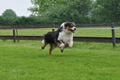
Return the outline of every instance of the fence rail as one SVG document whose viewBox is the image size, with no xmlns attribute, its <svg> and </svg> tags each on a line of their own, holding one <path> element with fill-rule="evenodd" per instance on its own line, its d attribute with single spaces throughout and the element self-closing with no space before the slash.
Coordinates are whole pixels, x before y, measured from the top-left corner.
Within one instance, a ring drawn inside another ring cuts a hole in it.
<svg viewBox="0 0 120 80">
<path fill-rule="evenodd" d="M 76 35 L 73 39 L 75 40 L 73 41 L 82 42 L 95 42 L 108 43 L 112 43 L 112 37 L 76 37 Z M 42 40 L 43 38 L 43 36 L 16 36 L 16 40 Z M 12 36 L 2 36 L 1 34 L 0 39 L 5 40 L 14 40 L 14 37 Z M 116 38 L 116 43 L 120 43 L 120 38 Z"/>
<path fill-rule="evenodd" d="M 93 29 L 111 29 L 112 37 L 74 37 L 74 41 L 85 42 L 99 42 L 112 43 L 114 48 L 115 46 L 116 48 L 116 43 L 120 43 L 120 38 L 116 38 L 115 35 L 115 29 L 120 29 L 120 28 L 115 28 L 114 25 L 115 27 L 114 22 L 108 25 L 111 25 L 111 28 L 80 28 L 83 29 L 90 29 L 88 30 Z M 0 39 L 6 40 L 9 39 L 13 39 L 13 40 L 15 43 L 17 39 L 18 41 L 21 40 L 42 40 L 43 38 L 43 36 L 18 36 L 18 31 L 16 30 L 21 29 L 23 29 L 19 27 L 19 28 L 15 26 L 12 26 L 13 32 L 13 36 L 0 36 Z M 53 28 L 55 28 L 55 25 L 52 25 Z M 51 30 L 54 31 L 54 29 Z"/>
</svg>

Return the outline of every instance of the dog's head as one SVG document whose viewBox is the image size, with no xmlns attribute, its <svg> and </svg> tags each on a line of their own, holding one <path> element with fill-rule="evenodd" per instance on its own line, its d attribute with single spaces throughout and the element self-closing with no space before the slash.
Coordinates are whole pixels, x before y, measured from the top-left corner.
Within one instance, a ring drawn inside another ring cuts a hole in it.
<svg viewBox="0 0 120 80">
<path fill-rule="evenodd" d="M 76 26 L 77 25 L 73 22 L 65 22 L 61 24 L 61 26 L 63 29 L 65 31 L 69 33 L 74 33 L 76 29 L 75 25 Z"/>
</svg>

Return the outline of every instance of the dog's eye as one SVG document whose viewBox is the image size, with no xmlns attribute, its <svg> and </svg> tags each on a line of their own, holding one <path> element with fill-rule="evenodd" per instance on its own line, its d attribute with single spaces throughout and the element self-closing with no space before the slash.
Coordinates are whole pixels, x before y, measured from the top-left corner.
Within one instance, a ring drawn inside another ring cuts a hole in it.
<svg viewBox="0 0 120 80">
<path fill-rule="evenodd" d="M 70 26 L 71 29 L 73 26 Z"/>
</svg>

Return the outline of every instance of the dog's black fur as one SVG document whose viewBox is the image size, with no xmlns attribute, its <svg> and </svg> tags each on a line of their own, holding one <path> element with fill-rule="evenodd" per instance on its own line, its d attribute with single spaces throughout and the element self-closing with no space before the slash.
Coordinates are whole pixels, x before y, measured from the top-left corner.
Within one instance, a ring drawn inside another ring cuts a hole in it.
<svg viewBox="0 0 120 80">
<path fill-rule="evenodd" d="M 49 44 L 50 43 L 55 43 L 59 42 L 57 39 L 60 31 L 61 33 L 62 29 L 63 28 L 60 28 L 56 31 L 48 32 L 48 33 L 44 35 L 44 38 L 45 42 Z"/>
</svg>

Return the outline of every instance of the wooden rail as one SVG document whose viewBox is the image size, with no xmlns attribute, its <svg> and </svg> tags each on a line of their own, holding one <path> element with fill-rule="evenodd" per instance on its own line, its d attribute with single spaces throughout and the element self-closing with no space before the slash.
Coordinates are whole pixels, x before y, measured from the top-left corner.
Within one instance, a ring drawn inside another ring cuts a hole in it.
<svg viewBox="0 0 120 80">
<path fill-rule="evenodd" d="M 97 42 L 108 43 L 112 43 L 112 37 L 79 37 L 75 36 L 73 39 L 75 40 L 73 41 L 82 42 Z M 43 38 L 43 36 L 16 36 L 15 40 L 16 39 L 17 40 L 42 40 Z M 5 40 L 14 40 L 14 38 L 14 36 L 6 36 L 8 35 L 4 36 L 2 36 L 1 34 L 0 39 Z M 116 38 L 116 43 L 120 43 L 120 38 Z"/>
</svg>

